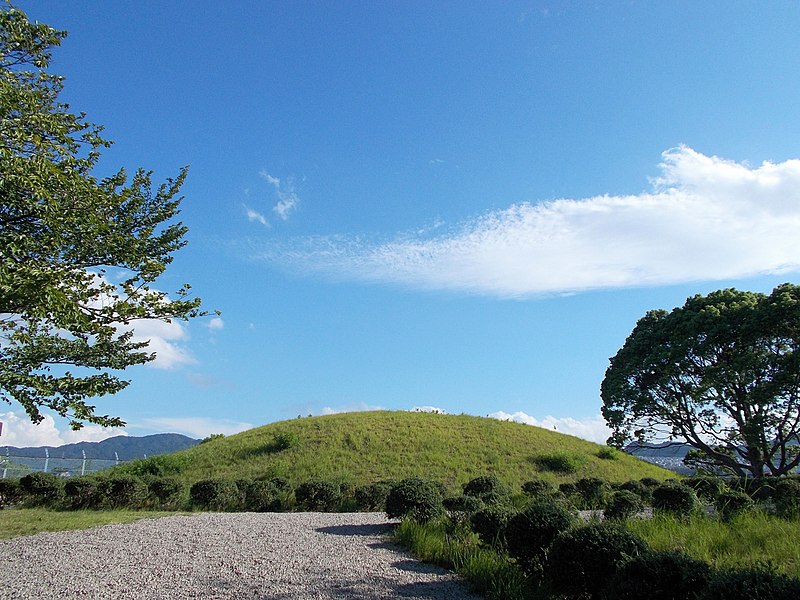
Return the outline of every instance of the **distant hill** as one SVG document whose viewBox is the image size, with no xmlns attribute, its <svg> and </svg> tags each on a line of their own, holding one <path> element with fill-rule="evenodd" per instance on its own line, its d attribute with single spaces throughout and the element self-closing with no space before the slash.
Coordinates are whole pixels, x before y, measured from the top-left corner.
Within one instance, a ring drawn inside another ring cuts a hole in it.
<svg viewBox="0 0 800 600">
<path fill-rule="evenodd" d="M 696 470 L 687 466 L 682 462 L 686 455 L 692 448 L 689 444 L 677 442 L 667 442 L 656 444 L 649 444 L 643 445 L 636 442 L 632 442 L 625 447 L 626 452 L 643 460 L 660 466 L 684 475 L 695 474 Z"/>
<path fill-rule="evenodd" d="M 437 480 L 455 488 L 479 475 L 494 474 L 502 481 L 518 489 L 524 481 L 541 477 L 556 484 L 585 477 L 598 477 L 611 481 L 624 481 L 648 476 L 663 479 L 673 476 L 670 472 L 621 452 L 613 452 L 604 446 L 538 427 L 483 417 L 406 412 L 375 411 L 294 419 L 270 424 L 227 437 L 213 440 L 174 454 L 130 463 L 117 468 L 134 473 L 160 473 L 177 476 L 187 483 L 210 477 L 238 478 L 283 477 L 295 485 L 314 478 L 359 484 L 416 476 Z M 579 469 L 567 474 L 544 470 L 539 466 L 541 456 L 560 452 L 578 458 Z"/>
<path fill-rule="evenodd" d="M 140 458 L 172 453 L 190 448 L 198 444 L 200 440 L 194 439 L 177 433 L 165 433 L 138 437 L 132 436 L 117 436 L 98 442 L 82 442 L 57 446 L 26 447 L 0 446 L 0 454 L 6 454 L 6 447 L 10 456 L 37 458 L 43 457 L 46 447 L 51 458 L 78 459 L 82 458 L 84 451 L 87 458 L 101 460 L 116 460 L 125 461 Z"/>
</svg>

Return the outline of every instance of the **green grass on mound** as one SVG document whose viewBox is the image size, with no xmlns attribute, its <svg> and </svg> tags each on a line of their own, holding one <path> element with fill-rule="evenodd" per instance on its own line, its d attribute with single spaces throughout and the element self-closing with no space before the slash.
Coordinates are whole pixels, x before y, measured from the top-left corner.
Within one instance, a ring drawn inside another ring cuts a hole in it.
<svg viewBox="0 0 800 600">
<path fill-rule="evenodd" d="M 224 438 L 213 440 L 182 452 L 134 462 L 121 468 L 138 474 L 173 475 L 190 484 L 204 478 L 254 479 L 264 477 L 283 477 L 295 485 L 315 478 L 358 485 L 379 481 L 417 476 L 440 481 L 454 488 L 480 475 L 495 474 L 502 482 L 516 487 L 533 478 L 544 478 L 556 484 L 585 477 L 597 477 L 611 482 L 650 477 L 661 479 L 675 477 L 673 473 L 620 452 L 610 453 L 603 446 L 552 431 L 527 425 L 474 416 L 403 412 L 375 411 L 302 418 L 270 424 Z M 554 455 L 570 468 L 563 470 L 546 468 L 550 461 L 541 458 Z"/>
</svg>

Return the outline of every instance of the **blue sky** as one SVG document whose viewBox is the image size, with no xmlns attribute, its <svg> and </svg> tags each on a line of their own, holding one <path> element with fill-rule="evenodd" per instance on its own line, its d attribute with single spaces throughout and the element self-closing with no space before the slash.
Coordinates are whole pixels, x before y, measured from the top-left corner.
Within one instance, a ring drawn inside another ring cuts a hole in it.
<svg viewBox="0 0 800 600">
<path fill-rule="evenodd" d="M 300 415 L 374 408 L 437 407 L 451 413 L 508 416 L 602 442 L 599 389 L 608 362 L 647 309 L 678 307 L 689 295 L 730 287 L 767 292 L 783 281 L 797 281 L 800 267 L 800 116 L 800 5 L 794 2 L 692 1 L 656 2 L 133 2 L 19 2 L 30 17 L 70 32 L 54 56 L 52 70 L 66 77 L 64 100 L 104 127 L 115 145 L 103 155 L 98 174 L 144 166 L 160 181 L 189 164 L 181 218 L 189 228 L 188 242 L 157 286 L 173 291 L 186 281 L 220 317 L 178 324 L 145 323 L 136 334 L 151 339 L 158 361 L 126 372 L 133 382 L 123 393 L 97 401 L 99 413 L 123 416 L 129 436 L 176 430 L 196 437 L 235 431 Z M 59 417 L 32 428 L 17 405 L 3 407 L 5 445 L 54 444 L 118 434 L 92 427 L 71 433 Z"/>
</svg>

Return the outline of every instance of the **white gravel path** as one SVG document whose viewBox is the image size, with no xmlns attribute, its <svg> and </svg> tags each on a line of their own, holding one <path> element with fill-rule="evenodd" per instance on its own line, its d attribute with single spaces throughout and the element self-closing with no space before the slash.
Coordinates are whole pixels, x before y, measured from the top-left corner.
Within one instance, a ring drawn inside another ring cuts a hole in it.
<svg viewBox="0 0 800 600">
<path fill-rule="evenodd" d="M 479 600 L 459 577 L 443 569 L 418 562 L 389 541 L 389 523 L 381 513 L 204 513 L 143 520 L 131 524 L 104 526 L 87 530 L 40 534 L 0 541 L 0 598 L 16 599 L 81 598 L 104 599 L 315 599 L 364 599 L 397 598 Z"/>
</svg>

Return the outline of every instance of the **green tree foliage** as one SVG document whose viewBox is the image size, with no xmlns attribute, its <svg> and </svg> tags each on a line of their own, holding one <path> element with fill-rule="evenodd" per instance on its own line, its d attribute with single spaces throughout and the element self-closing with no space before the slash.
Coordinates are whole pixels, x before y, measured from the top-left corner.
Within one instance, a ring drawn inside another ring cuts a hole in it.
<svg viewBox="0 0 800 600">
<path fill-rule="evenodd" d="M 185 226 L 174 220 L 179 211 L 178 193 L 187 171 L 155 187 L 150 173 L 140 169 L 129 179 L 124 170 L 100 180 L 93 173 L 102 150 L 111 144 L 101 136 L 102 127 L 86 121 L 84 114 L 74 114 L 59 99 L 64 79 L 48 71 L 52 48 L 58 46 L 67 34 L 43 24 L 31 23 L 23 12 L 8 4 L 0 11 L 0 399 L 20 402 L 34 423 L 43 420 L 39 408 L 46 407 L 69 419 L 76 429 L 86 422 L 110 426 L 125 425 L 119 418 L 95 414 L 87 399 L 117 392 L 129 384 L 114 372 L 155 359 L 145 342 L 133 338 L 132 324 L 139 319 L 186 319 L 199 315 L 199 299 L 189 297 L 189 285 L 182 286 L 174 300 L 152 286 L 172 260 L 173 253 L 184 245 Z"/>
<path fill-rule="evenodd" d="M 663 437 L 685 440 L 696 450 L 691 454 L 695 465 L 756 477 L 789 473 L 800 464 L 797 442 L 800 418 L 800 286 L 785 284 L 774 289 L 770 295 L 728 289 L 689 298 L 683 306 L 672 311 L 652 310 L 643 317 L 611 362 L 602 384 L 603 414 L 613 432 L 608 444 L 620 447 L 634 438 L 642 443 Z"/>
</svg>

